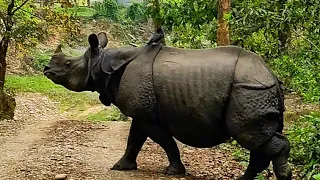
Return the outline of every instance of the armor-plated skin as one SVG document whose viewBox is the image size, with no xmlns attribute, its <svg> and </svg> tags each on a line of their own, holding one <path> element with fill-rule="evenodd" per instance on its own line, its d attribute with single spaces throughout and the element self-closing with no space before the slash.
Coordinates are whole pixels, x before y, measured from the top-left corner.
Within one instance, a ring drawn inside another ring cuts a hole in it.
<svg viewBox="0 0 320 180">
<path fill-rule="evenodd" d="M 117 170 L 130 170 L 137 169 L 136 159 L 139 152 L 148 137 L 157 143 L 165 150 L 170 164 L 166 170 L 166 174 L 184 174 L 186 170 L 180 158 L 179 150 L 173 137 L 188 145 L 196 147 L 211 147 L 222 143 L 232 137 L 244 147 L 250 150 L 250 160 L 249 165 L 245 173 L 240 179 L 253 180 L 256 175 L 268 167 L 271 160 L 278 180 L 291 180 L 291 169 L 287 162 L 290 149 L 290 143 L 282 133 L 284 104 L 283 95 L 277 78 L 259 56 L 242 48 L 231 46 L 200 50 L 182 49 L 162 46 L 161 44 L 152 44 L 137 48 L 104 49 L 108 42 L 105 32 L 98 35 L 93 34 L 89 36 L 90 47 L 83 56 L 76 58 L 67 57 L 62 52 L 60 47 L 58 47 L 49 64 L 44 70 L 44 74 L 55 83 L 60 84 L 73 91 L 98 91 L 100 95 L 100 101 L 107 106 L 113 103 L 126 115 L 133 118 L 128 139 L 126 151 L 122 158 L 116 163 L 112 169 Z"/>
<path fill-rule="evenodd" d="M 225 123 L 225 111 L 233 81 L 233 77 L 238 57 L 242 49 L 235 47 L 222 47 L 214 49 L 202 50 L 187 50 L 167 47 L 163 47 L 161 51 L 158 55 L 154 64 L 154 88 L 156 93 L 157 105 L 160 118 L 164 123 L 168 124 L 174 136 L 180 141 L 186 144 L 197 147 L 211 147 L 225 141 L 230 138 L 228 130 Z M 180 124 L 184 124 L 183 128 Z"/>
</svg>

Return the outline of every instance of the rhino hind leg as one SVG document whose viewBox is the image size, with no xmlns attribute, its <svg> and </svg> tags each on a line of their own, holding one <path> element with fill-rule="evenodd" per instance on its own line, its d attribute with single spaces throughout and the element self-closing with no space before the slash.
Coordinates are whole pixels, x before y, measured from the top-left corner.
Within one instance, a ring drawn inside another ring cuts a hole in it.
<svg viewBox="0 0 320 180">
<path fill-rule="evenodd" d="M 292 171 L 288 163 L 288 159 L 289 155 L 290 147 L 289 141 L 284 136 L 279 133 L 275 133 L 275 135 L 271 137 L 271 139 L 257 149 L 250 151 L 250 161 L 244 176 L 241 177 L 240 180 L 253 180 L 257 174 L 261 172 L 268 167 L 271 161 L 272 161 L 275 174 L 278 180 L 292 180 Z"/>
<path fill-rule="evenodd" d="M 290 147 L 289 141 L 285 137 L 280 134 L 282 130 L 283 124 L 282 118 L 283 116 L 283 101 L 278 86 L 258 90 L 250 89 L 235 85 L 231 93 L 226 115 L 226 122 L 230 135 L 242 146 L 250 151 L 251 155 L 249 165 L 245 174 L 241 179 L 252 180 L 258 173 L 267 168 L 271 160 L 274 166 L 274 170 L 278 180 L 291 180 L 291 170 L 287 163 Z"/>
<path fill-rule="evenodd" d="M 244 175 L 238 180 L 253 180 L 257 175 L 259 173 L 266 169 L 269 165 L 271 160 L 268 156 L 267 157 L 263 151 L 264 150 L 254 150 L 250 151 L 250 159 L 249 164 Z"/>
<path fill-rule="evenodd" d="M 278 180 L 291 180 L 292 178 L 292 171 L 290 166 L 288 163 L 289 154 L 290 150 L 290 143 L 287 138 L 283 135 L 277 132 L 275 134 L 264 146 L 265 153 L 271 158 L 273 164 L 273 168 L 276 176 Z"/>
</svg>

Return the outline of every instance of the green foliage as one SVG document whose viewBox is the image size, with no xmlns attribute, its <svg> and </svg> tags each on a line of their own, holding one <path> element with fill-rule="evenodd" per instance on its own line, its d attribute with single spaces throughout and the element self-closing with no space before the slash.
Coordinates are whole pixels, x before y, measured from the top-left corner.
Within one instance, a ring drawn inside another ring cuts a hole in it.
<svg viewBox="0 0 320 180">
<path fill-rule="evenodd" d="M 119 21 L 121 16 L 121 9 L 123 8 L 125 8 L 116 1 L 118 0 L 104 0 L 101 2 L 95 2 L 93 6 L 96 12 L 96 15 L 94 16 L 100 16 L 105 17 L 112 20 L 117 21 Z"/>
<path fill-rule="evenodd" d="M 24 92 L 41 93 L 60 103 L 60 110 L 63 112 L 67 110 L 74 109 L 80 110 L 88 106 L 91 106 L 96 104 L 100 104 L 97 94 L 88 92 L 83 92 L 79 93 L 70 91 L 59 85 L 55 84 L 44 76 L 23 76 L 11 75 L 7 77 L 5 87 L 7 89 L 13 90 L 16 92 Z"/>
<path fill-rule="evenodd" d="M 298 166 L 302 166 L 302 170 L 301 175 L 308 178 L 308 179 L 313 176 L 319 179 L 320 169 L 320 114 L 314 113 L 309 114 L 311 115 L 306 115 L 301 117 L 299 121 L 295 122 L 295 124 L 290 129 L 287 133 L 288 134 L 288 138 L 291 144 L 291 149 L 290 160 L 294 165 Z"/>
<path fill-rule="evenodd" d="M 77 7 L 67 8 L 58 7 L 54 8 L 54 11 L 61 14 L 65 13 L 71 16 L 82 17 L 92 17 L 94 16 L 96 12 L 93 8 L 83 7 Z"/>
<path fill-rule="evenodd" d="M 156 18 L 160 18 L 163 22 L 163 26 L 166 31 L 167 39 L 167 44 L 170 45 L 183 48 L 208 48 L 216 46 L 216 37 L 217 23 L 216 19 L 217 11 L 215 6 L 218 2 L 215 0 L 208 0 L 210 1 L 202 0 L 198 1 L 192 0 L 188 1 L 174 0 L 161 1 L 160 14 L 156 14 L 155 8 L 152 1 L 148 1 L 147 9 L 146 14 L 151 17 Z"/>
<path fill-rule="evenodd" d="M 316 180 L 320 180 L 320 173 L 318 174 L 311 176 Z"/>
<path fill-rule="evenodd" d="M 43 68 L 47 65 L 50 60 L 53 53 L 54 52 L 48 51 L 40 51 L 42 50 L 34 52 L 33 56 L 34 58 L 33 65 L 32 63 L 33 68 L 37 71 L 43 71 Z"/>
<path fill-rule="evenodd" d="M 38 10 L 34 7 L 32 6 L 31 2 L 28 2 L 27 4 L 22 7 L 19 11 L 17 11 L 13 17 L 13 21 L 14 27 L 13 25 L 12 29 L 7 35 L 15 40 L 15 42 L 20 42 L 24 44 L 26 46 L 32 46 L 36 44 L 39 40 L 43 40 L 46 37 L 47 33 L 43 27 L 43 23 L 38 17 L 34 16 L 35 13 L 36 15 Z M 9 1 L 1 1 L 0 6 L 0 14 L 6 14 L 6 10 L 8 5 L 9 5 Z M 3 36 L 5 32 L 5 28 L 4 23 L 0 23 L 0 36 Z M 21 2 L 23 1 L 16 1 L 15 5 L 23 3 Z M 0 17 L 1 19 L 5 17 Z"/>
<path fill-rule="evenodd" d="M 245 167 L 248 166 L 249 163 L 250 151 L 249 151 L 241 146 L 236 140 L 233 140 L 231 143 L 231 144 L 233 147 L 233 149 L 232 154 L 236 161 L 241 162 L 239 163 Z"/>
<path fill-rule="evenodd" d="M 113 21 L 118 22 L 122 24 L 124 24 L 136 22 L 142 22 L 147 20 L 145 13 L 146 10 L 145 3 L 140 3 L 134 2 L 130 4 L 130 5 L 126 7 L 121 4 L 116 0 L 104 0 L 101 2 L 95 2 L 93 7 L 97 13 L 93 16 L 98 17 L 103 17 Z"/>
<path fill-rule="evenodd" d="M 97 113 L 90 114 L 86 117 L 88 120 L 101 121 L 126 121 L 129 119 L 124 115 L 123 115 L 119 109 L 116 106 L 112 105 L 111 107 L 107 108 L 106 108 L 102 110 Z"/>
<path fill-rule="evenodd" d="M 126 17 L 130 19 L 130 20 L 135 22 L 136 21 L 146 21 L 147 19 L 146 14 L 145 10 L 146 12 L 146 7 L 144 3 L 135 3 L 137 2 L 133 3 L 129 6 L 127 7 L 126 12 Z"/>
<path fill-rule="evenodd" d="M 306 101 L 319 102 L 320 98 L 320 76 L 319 78 L 320 71 L 319 69 L 320 65 L 320 61 L 314 61 L 308 57 L 302 56 L 297 56 L 293 58 L 289 56 L 283 56 L 282 58 L 278 58 L 273 60 L 269 62 L 276 74 L 278 74 L 287 86 L 292 89 L 299 93 L 303 96 Z"/>
</svg>

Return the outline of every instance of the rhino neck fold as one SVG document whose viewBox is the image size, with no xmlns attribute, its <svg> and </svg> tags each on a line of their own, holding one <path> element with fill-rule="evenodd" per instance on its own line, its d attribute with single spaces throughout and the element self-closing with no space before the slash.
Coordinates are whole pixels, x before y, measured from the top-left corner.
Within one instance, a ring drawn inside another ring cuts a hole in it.
<svg viewBox="0 0 320 180">
<path fill-rule="evenodd" d="M 130 48 L 122 48 L 106 49 L 101 52 L 100 53 L 99 57 L 95 58 L 91 61 L 89 61 L 89 72 L 88 85 L 87 89 L 93 89 L 99 93 L 104 102 L 102 103 L 107 104 L 111 103 L 115 104 L 116 102 L 119 86 L 122 76 L 127 66 L 140 52 L 142 48 L 134 48 L 128 47 Z"/>
<path fill-rule="evenodd" d="M 127 67 L 127 64 L 126 64 L 112 74 L 109 80 L 106 85 L 106 89 L 104 93 L 103 91 L 104 94 L 108 95 L 111 100 L 111 103 L 115 104 L 117 106 L 116 100 L 117 100 L 118 93 L 121 80 L 122 77 Z"/>
</svg>

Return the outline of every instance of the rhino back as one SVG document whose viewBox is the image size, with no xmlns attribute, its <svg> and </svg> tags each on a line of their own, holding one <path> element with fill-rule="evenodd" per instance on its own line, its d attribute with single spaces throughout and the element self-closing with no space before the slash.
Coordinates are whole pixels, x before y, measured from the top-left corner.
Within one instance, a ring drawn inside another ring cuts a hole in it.
<svg viewBox="0 0 320 180">
<path fill-rule="evenodd" d="M 261 57 L 254 53 L 246 50 L 245 50 L 240 53 L 235 72 L 234 83 L 237 84 L 246 86 L 249 88 L 255 88 L 262 89 L 270 87 L 276 84 L 277 80 L 276 77 Z"/>
<path fill-rule="evenodd" d="M 239 55 L 242 50 L 241 48 L 229 46 L 203 50 L 187 50 L 167 47 L 163 47 L 156 59 L 154 63 L 153 73 L 154 87 L 156 98 L 158 114 L 164 122 L 174 129 L 173 133 L 186 141 L 190 141 L 189 144 L 196 140 L 199 144 L 203 135 L 207 136 L 206 138 L 218 139 L 223 136 L 221 131 L 225 131 L 224 127 L 223 117 L 225 105 L 227 100 L 233 79 L 236 63 Z M 196 139 L 190 140 L 190 135 Z M 183 138 L 188 136 L 188 140 Z M 200 145 L 191 144 L 197 146 L 202 146 Z"/>
</svg>

